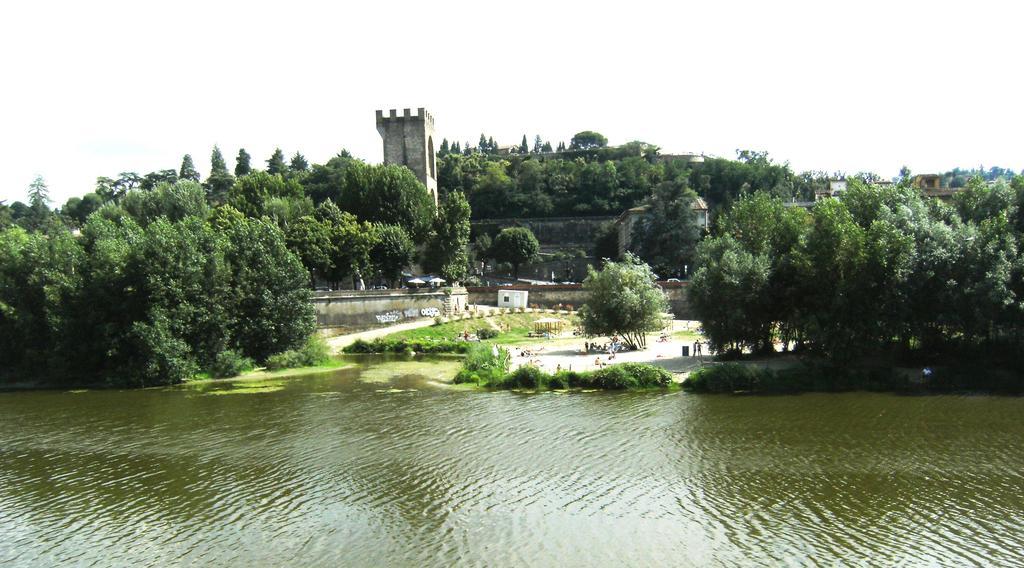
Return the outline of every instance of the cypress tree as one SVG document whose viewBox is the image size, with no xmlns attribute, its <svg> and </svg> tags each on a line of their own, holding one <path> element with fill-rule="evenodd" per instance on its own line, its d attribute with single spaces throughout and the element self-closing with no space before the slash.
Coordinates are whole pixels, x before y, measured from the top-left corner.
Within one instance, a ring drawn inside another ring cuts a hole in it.
<svg viewBox="0 0 1024 568">
<path fill-rule="evenodd" d="M 200 174 L 196 169 L 190 154 L 186 154 L 183 158 L 178 177 L 183 180 L 189 180 L 197 182 L 200 180 Z"/>
<path fill-rule="evenodd" d="M 250 174 L 252 170 L 250 164 L 251 160 L 251 157 L 244 148 L 241 148 L 238 153 L 236 160 L 236 165 L 234 171 L 235 176 L 239 177 Z"/>
<path fill-rule="evenodd" d="M 301 153 L 297 152 L 292 158 L 289 167 L 293 172 L 299 172 L 306 171 L 309 166 L 308 162 Z"/>
<path fill-rule="evenodd" d="M 287 168 L 282 150 L 280 148 L 276 148 L 273 154 L 267 161 L 267 172 L 271 174 L 286 174 Z"/>
</svg>

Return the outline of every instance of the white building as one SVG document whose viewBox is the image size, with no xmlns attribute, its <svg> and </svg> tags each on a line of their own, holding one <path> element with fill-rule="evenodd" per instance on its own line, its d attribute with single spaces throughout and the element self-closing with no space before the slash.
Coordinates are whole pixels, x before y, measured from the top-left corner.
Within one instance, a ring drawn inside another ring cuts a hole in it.
<svg viewBox="0 0 1024 568">
<path fill-rule="evenodd" d="M 498 290 L 497 306 L 500 308 L 524 308 L 528 307 L 528 296 L 529 292 L 525 290 Z"/>
</svg>

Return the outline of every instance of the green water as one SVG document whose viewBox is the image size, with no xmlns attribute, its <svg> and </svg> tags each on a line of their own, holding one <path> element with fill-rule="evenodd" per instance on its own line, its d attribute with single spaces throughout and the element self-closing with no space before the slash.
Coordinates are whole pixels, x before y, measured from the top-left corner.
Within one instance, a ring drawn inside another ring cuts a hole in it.
<svg viewBox="0 0 1024 568">
<path fill-rule="evenodd" d="M 268 381 L 135 391 L 0 393 L 0 566 L 443 566 L 986 565 L 1021 565 L 1024 557 L 1024 399 L 981 396 L 813 395 L 777 397 L 706 396 L 683 393 L 480 393 L 439 386 L 430 379 L 453 375 L 453 363 L 366 364 L 330 373 Z"/>
</svg>

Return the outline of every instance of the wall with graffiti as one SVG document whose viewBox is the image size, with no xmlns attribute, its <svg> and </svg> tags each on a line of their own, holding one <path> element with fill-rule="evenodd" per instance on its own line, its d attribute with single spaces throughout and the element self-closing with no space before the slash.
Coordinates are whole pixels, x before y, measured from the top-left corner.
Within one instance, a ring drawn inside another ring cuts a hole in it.
<svg viewBox="0 0 1024 568">
<path fill-rule="evenodd" d="M 360 329 L 442 316 L 465 310 L 468 296 L 464 288 L 431 289 L 404 290 L 345 291 L 318 293 L 313 299 L 318 326 L 323 328 Z"/>
</svg>

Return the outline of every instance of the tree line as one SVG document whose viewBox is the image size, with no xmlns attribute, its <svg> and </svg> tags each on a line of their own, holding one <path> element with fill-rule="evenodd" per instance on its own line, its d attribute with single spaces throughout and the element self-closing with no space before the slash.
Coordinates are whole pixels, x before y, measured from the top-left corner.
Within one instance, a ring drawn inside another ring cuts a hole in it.
<svg viewBox="0 0 1024 568">
<path fill-rule="evenodd" d="M 468 198 L 475 218 L 497 218 L 616 215 L 639 204 L 650 195 L 659 183 L 684 181 L 715 210 L 724 210 L 741 194 L 760 188 L 786 200 L 811 200 L 816 190 L 827 188 L 830 175 L 825 172 L 794 173 L 787 164 L 774 163 L 764 152 L 737 151 L 737 159 L 705 158 L 700 162 L 661 156 L 657 146 L 637 141 L 609 148 L 606 137 L 596 132 L 586 131 L 577 134 L 567 148 L 562 145 L 555 152 L 521 151 L 499 154 L 496 146 L 482 138 L 480 146 L 466 149 L 452 148 L 439 154 L 438 180 L 441 191 L 462 191 Z"/>
<path fill-rule="evenodd" d="M 394 284 L 415 261 L 453 283 L 464 279 L 468 265 L 470 206 L 459 192 L 448 192 L 438 211 L 428 191 L 405 166 L 369 165 L 343 152 L 324 164 L 309 165 L 299 153 L 287 163 L 278 149 L 262 169 L 252 169 L 247 152 L 241 150 L 232 175 L 218 149 L 214 148 L 210 175 L 202 181 L 188 154 L 178 170 L 161 170 L 142 176 L 127 171 L 114 178 L 99 178 L 95 190 L 52 211 L 45 182 L 38 177 L 29 189 L 29 206 L 0 207 L 0 351 L 6 355 L 0 381 L 41 380 L 63 385 L 105 383 L 124 387 L 175 383 L 229 360 L 245 358 L 261 363 L 276 354 L 300 347 L 315 328 L 310 296 L 313 284 L 367 281 Z"/>
<path fill-rule="evenodd" d="M 1024 353 L 1024 336 L 1020 323 L 1024 314 L 1024 262 L 1019 253 L 1024 240 L 1024 176 L 990 183 L 976 176 L 948 203 L 924 197 L 912 186 L 909 171 L 898 184 L 889 187 L 852 180 L 843 198 L 822 200 L 809 211 L 785 206 L 781 199 L 762 192 L 744 196 L 718 221 L 717 234 L 698 245 L 698 269 L 690 288 L 692 304 L 712 345 L 722 351 L 772 352 L 777 344 L 808 350 L 835 362 L 849 362 L 868 356 L 908 357 L 928 360 L 952 355 L 984 357 L 986 361 L 1020 368 L 1020 355 Z"/>
</svg>

